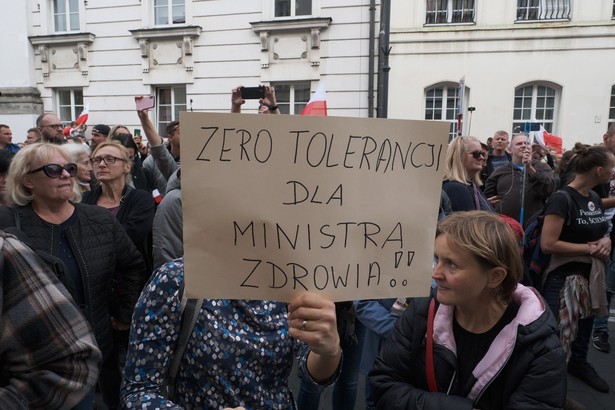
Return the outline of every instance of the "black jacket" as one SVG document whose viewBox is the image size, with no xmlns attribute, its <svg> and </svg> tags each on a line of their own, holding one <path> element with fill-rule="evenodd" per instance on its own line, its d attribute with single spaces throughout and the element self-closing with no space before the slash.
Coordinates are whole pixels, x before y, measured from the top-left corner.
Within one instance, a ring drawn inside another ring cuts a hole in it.
<svg viewBox="0 0 615 410">
<path fill-rule="evenodd" d="M 110 305 L 110 295 L 115 284 L 114 275 L 118 275 L 117 280 L 122 282 L 121 291 L 117 293 L 119 303 L 115 306 L 117 320 L 124 323 L 130 323 L 133 310 L 144 283 L 141 275 L 145 267 L 141 256 L 127 234 L 113 215 L 101 207 L 75 203 L 75 211 L 77 215 L 77 222 L 68 229 L 68 239 L 79 266 L 84 288 L 86 303 L 82 310 L 93 330 L 96 340 L 104 358 L 108 356 L 112 343 Z M 58 256 L 60 226 L 46 222 L 37 215 L 30 204 L 22 207 L 15 207 L 19 215 L 21 229 L 29 239 L 29 244 L 35 251 L 40 250 Z M 0 229 L 15 226 L 15 218 L 12 209 L 0 205 Z"/>
<path fill-rule="evenodd" d="M 425 356 L 427 317 L 429 298 L 414 299 L 399 320 L 389 338 L 385 342 L 369 375 L 369 380 L 373 389 L 377 409 L 537 409 L 563 409 L 566 392 L 566 366 L 565 355 L 560 344 L 555 319 L 543 299 L 532 289 L 519 285 L 513 300 L 520 305 L 517 317 L 501 331 L 492 344 L 494 355 L 488 355 L 473 370 L 478 379 L 470 380 L 470 386 L 460 386 L 456 377 L 456 356 L 452 349 L 455 345 L 452 334 L 452 307 L 440 305 L 434 324 L 434 364 L 438 392 L 429 392 L 426 381 Z"/>
<path fill-rule="evenodd" d="M 145 262 L 146 266 L 143 276 L 145 282 L 152 273 L 152 228 L 155 211 L 155 203 L 150 192 L 126 186 L 123 191 L 119 209 L 116 216 L 122 226 L 141 254 Z M 83 194 L 82 203 L 95 205 L 102 192 L 101 185 L 92 190 Z"/>
</svg>

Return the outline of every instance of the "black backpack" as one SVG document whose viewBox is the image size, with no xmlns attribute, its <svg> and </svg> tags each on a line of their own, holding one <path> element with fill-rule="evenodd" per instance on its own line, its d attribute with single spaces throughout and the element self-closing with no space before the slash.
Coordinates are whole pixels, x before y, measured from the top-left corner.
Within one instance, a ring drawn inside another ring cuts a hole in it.
<svg viewBox="0 0 615 410">
<path fill-rule="evenodd" d="M 542 286 L 542 275 L 550 263 L 551 255 L 543 253 L 540 244 L 542 229 L 544 221 L 546 204 L 541 210 L 531 218 L 524 232 L 523 241 L 523 257 L 525 266 L 526 266 L 530 281 L 530 285 L 540 291 Z M 572 199 L 569 192 L 565 190 L 559 190 L 566 198 L 568 206 L 568 211 L 569 215 L 566 219 L 566 226 L 571 224 L 570 212 L 572 207 Z"/>
</svg>

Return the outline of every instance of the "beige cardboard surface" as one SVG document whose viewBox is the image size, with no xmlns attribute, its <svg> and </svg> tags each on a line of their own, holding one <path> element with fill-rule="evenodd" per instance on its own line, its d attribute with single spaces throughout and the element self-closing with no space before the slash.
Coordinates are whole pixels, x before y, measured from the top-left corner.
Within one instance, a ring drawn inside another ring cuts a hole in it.
<svg viewBox="0 0 615 410">
<path fill-rule="evenodd" d="M 406 296 L 426 296 L 429 290 L 435 232 L 449 125 L 443 122 L 356 118 L 181 112 L 180 119 L 182 130 L 181 155 L 186 292 L 189 297 L 288 300 L 296 293 L 308 291 L 322 292 L 335 301 Z"/>
</svg>

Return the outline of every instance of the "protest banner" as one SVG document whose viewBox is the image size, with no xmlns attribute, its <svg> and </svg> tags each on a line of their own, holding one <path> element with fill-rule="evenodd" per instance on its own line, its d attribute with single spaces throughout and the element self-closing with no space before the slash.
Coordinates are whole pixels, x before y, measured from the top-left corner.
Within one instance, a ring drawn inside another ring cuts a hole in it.
<svg viewBox="0 0 615 410">
<path fill-rule="evenodd" d="M 295 294 L 306 291 L 321 292 L 336 301 L 372 298 L 426 296 L 430 287 L 434 240 L 449 126 L 443 122 L 356 118 L 181 112 L 180 119 L 182 130 L 181 153 L 186 294 L 190 297 L 211 298 L 288 300 Z"/>
</svg>

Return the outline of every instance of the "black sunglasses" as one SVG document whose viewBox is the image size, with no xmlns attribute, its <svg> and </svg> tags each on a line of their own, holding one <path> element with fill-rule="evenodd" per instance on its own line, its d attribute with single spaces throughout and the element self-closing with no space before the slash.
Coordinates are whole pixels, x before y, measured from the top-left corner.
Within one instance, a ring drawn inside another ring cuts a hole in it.
<svg viewBox="0 0 615 410">
<path fill-rule="evenodd" d="M 71 177 L 75 176 L 77 172 L 77 164 L 73 163 L 68 163 L 63 166 L 56 164 L 51 164 L 46 164 L 39 168 L 29 171 L 28 174 L 32 174 L 38 172 L 43 171 L 47 177 L 52 178 L 60 178 L 65 169 Z"/>
<path fill-rule="evenodd" d="M 484 152 L 482 151 L 474 151 L 470 153 L 474 159 L 476 159 L 485 158 L 486 156 Z"/>
</svg>

